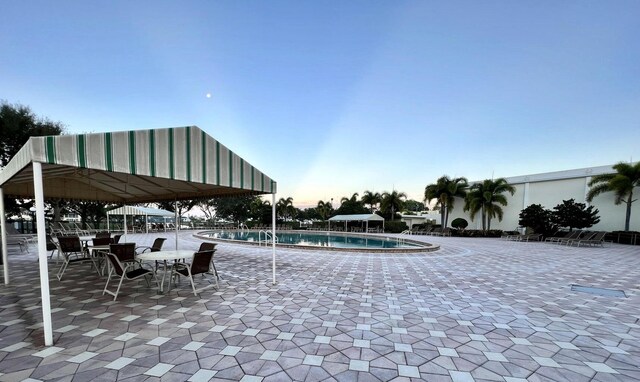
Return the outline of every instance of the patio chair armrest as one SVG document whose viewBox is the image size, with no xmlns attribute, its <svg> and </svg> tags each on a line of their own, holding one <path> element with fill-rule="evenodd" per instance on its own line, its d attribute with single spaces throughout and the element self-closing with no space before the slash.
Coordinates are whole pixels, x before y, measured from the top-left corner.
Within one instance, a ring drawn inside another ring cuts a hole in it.
<svg viewBox="0 0 640 382">
<path fill-rule="evenodd" d="M 138 246 L 140 247 L 136 247 L 134 251 L 138 254 L 144 253 L 152 250 L 150 246 Z M 142 249 L 142 251 L 139 251 L 139 249 Z"/>
</svg>

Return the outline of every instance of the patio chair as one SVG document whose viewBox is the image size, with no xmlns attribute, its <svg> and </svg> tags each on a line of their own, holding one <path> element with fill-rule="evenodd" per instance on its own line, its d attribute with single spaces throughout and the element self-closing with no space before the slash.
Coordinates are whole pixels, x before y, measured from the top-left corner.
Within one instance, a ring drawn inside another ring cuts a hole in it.
<svg viewBox="0 0 640 382">
<path fill-rule="evenodd" d="M 97 232 L 95 237 L 98 238 L 109 238 L 111 237 L 111 233 L 107 231 L 100 231 L 102 232 Z"/>
<path fill-rule="evenodd" d="M 116 256 L 120 262 L 126 263 L 133 262 L 141 264 L 138 260 L 135 259 L 136 254 L 136 250 L 135 243 L 112 243 L 108 246 L 110 247 L 110 252 Z"/>
<path fill-rule="evenodd" d="M 141 246 L 136 248 L 136 253 L 141 254 L 139 253 L 152 252 L 158 252 L 162 250 L 163 243 L 168 239 L 164 238 L 156 238 L 153 243 L 152 246 Z M 142 249 L 141 251 L 139 250 Z"/>
<path fill-rule="evenodd" d="M 53 255 L 57 250 L 58 252 L 56 262 L 58 261 L 60 257 L 60 253 L 58 249 L 58 245 L 54 242 L 52 235 L 47 234 L 46 237 L 46 250 L 51 252 L 49 255 L 49 259 L 52 259 Z"/>
<path fill-rule="evenodd" d="M 163 245 L 166 240 L 166 238 L 156 238 L 153 243 L 152 246 L 141 246 L 136 248 L 135 251 L 138 255 L 139 254 L 147 252 L 158 252 L 162 250 Z M 164 265 L 164 262 L 160 262 L 156 261 L 155 264 L 155 270 L 157 271 L 159 267 Z"/>
<path fill-rule="evenodd" d="M 99 266 L 101 275 L 105 273 L 103 271 L 105 263 L 105 252 L 109 252 L 107 249 L 90 251 L 87 249 L 89 251 L 89 255 L 93 256 L 97 262 L 98 267 Z M 92 241 L 92 246 L 106 246 L 110 244 L 111 240 L 110 238 L 93 238 Z"/>
<path fill-rule="evenodd" d="M 58 239 L 58 249 L 59 253 L 62 257 L 63 263 L 56 275 L 59 281 L 61 280 L 65 271 L 70 264 L 91 262 L 90 263 L 95 267 L 98 272 L 99 270 L 93 258 L 87 255 L 83 248 L 78 236 L 60 236 Z"/>
<path fill-rule="evenodd" d="M 198 252 L 214 250 L 213 251 L 217 250 L 215 248 L 217 244 L 218 243 L 206 242 L 202 242 L 198 250 Z M 217 269 L 214 261 L 213 263 L 213 259 L 211 263 L 216 279 L 220 279 Z"/>
<path fill-rule="evenodd" d="M 219 289 L 219 285 L 214 273 L 211 272 L 211 265 L 213 261 L 213 256 L 216 250 L 211 250 L 207 251 L 199 251 L 195 253 L 191 262 L 192 263 L 181 263 L 177 262 L 172 265 L 169 287 L 169 292 L 171 288 L 171 280 L 176 277 L 182 276 L 189 277 L 194 295 L 196 296 L 201 292 L 206 289 L 213 287 L 214 285 L 210 284 L 201 288 L 196 289 L 193 277 L 198 274 L 204 275 L 208 273 L 214 275 L 215 287 Z"/>
<path fill-rule="evenodd" d="M 112 238 L 111 239 L 111 244 L 115 244 L 119 243 L 119 241 L 122 235 L 121 234 L 117 234 Z"/>
<path fill-rule="evenodd" d="M 146 276 L 152 276 L 157 284 L 157 279 L 153 270 L 144 268 L 141 266 L 137 266 L 138 262 L 122 262 L 115 253 L 107 253 L 106 255 L 109 262 L 109 271 L 103 292 L 103 296 L 106 293 L 115 297 L 112 300 L 116 300 L 123 282 L 125 280 L 135 280 L 140 278 L 144 278 L 148 286 L 151 286 Z M 109 290 L 108 286 L 112 278 L 119 278 L 118 286 L 115 291 Z M 117 246 L 122 246 L 126 244 L 114 244 Z M 134 245 L 132 248 L 135 249 Z"/>
</svg>

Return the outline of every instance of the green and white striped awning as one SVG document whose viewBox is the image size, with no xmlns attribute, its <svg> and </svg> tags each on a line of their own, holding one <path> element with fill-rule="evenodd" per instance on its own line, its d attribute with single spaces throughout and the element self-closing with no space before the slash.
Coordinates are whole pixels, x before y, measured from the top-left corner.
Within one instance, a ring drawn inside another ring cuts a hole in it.
<svg viewBox="0 0 640 382">
<path fill-rule="evenodd" d="M 0 173 L 0 185 L 6 196 L 30 198 L 34 195 L 33 176 L 30 163 L 42 162 L 44 197 L 48 199 L 93 200 L 120 203 L 134 203 L 181 199 L 209 198 L 219 196 L 276 193 L 276 182 L 196 126 L 89 134 L 32 137 Z"/>
</svg>

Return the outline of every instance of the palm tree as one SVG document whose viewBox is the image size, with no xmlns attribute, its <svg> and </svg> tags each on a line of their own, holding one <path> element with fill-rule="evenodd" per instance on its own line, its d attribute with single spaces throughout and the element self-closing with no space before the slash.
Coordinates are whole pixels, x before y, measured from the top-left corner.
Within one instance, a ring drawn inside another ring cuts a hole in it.
<svg viewBox="0 0 640 382">
<path fill-rule="evenodd" d="M 341 200 L 341 204 L 347 203 L 354 204 L 358 202 L 358 193 L 354 193 L 350 198 L 346 197 L 342 197 Z"/>
<path fill-rule="evenodd" d="M 436 183 L 426 186 L 425 191 L 425 201 L 428 202 L 436 198 L 436 207 L 439 207 L 441 215 L 441 223 L 443 228 L 447 227 L 449 212 L 454 208 L 454 201 L 456 197 L 465 198 L 468 185 L 467 179 L 463 177 L 455 178 L 450 178 L 446 175 L 439 178 Z"/>
<path fill-rule="evenodd" d="M 515 193 L 515 187 L 507 183 L 505 178 L 499 178 L 494 181 L 487 179 L 480 183 L 476 183 L 470 187 L 465 200 L 464 211 L 470 211 L 470 217 L 473 221 L 476 214 L 480 211 L 482 220 L 482 230 L 490 230 L 491 219 L 497 217 L 501 221 L 503 217 L 503 211 L 501 206 L 507 206 L 507 200 L 503 193 L 508 192 L 512 195 Z"/>
<path fill-rule="evenodd" d="M 625 231 L 629 231 L 632 203 L 638 199 L 633 199 L 633 189 L 640 186 L 640 162 L 633 164 L 621 162 L 612 167 L 617 173 L 599 175 L 593 176 L 588 185 L 591 187 L 587 195 L 587 201 L 591 202 L 596 196 L 606 192 L 615 192 L 615 199 L 614 203 L 618 205 L 622 203 L 626 203 Z"/>
<path fill-rule="evenodd" d="M 276 209 L 278 216 L 281 216 L 285 221 L 288 216 L 293 216 L 291 215 L 293 204 L 293 198 L 288 196 L 285 200 L 285 198 L 280 198 L 276 205 Z"/>
<path fill-rule="evenodd" d="M 398 192 L 394 190 L 390 193 L 384 192 L 381 197 L 381 210 L 385 212 L 390 211 L 392 220 L 394 219 L 396 211 L 401 211 L 404 204 L 404 199 L 408 196 L 403 192 Z"/>
<path fill-rule="evenodd" d="M 329 201 L 323 202 L 325 201 L 320 200 L 319 202 L 318 200 L 317 206 L 316 208 L 318 213 L 325 222 L 330 215 L 333 208 L 331 202 Z"/>
<path fill-rule="evenodd" d="M 369 205 L 372 213 L 374 212 L 374 206 L 379 204 L 381 201 L 381 197 L 380 193 L 375 192 L 375 193 L 367 190 L 363 194 L 362 199 L 361 197 L 361 202 L 366 205 Z"/>
</svg>

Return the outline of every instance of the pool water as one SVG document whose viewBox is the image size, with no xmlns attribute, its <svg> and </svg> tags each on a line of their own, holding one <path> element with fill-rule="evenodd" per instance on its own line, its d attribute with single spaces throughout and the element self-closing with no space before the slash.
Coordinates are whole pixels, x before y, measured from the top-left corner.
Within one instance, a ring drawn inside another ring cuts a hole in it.
<svg viewBox="0 0 640 382">
<path fill-rule="evenodd" d="M 321 233 L 295 232 L 277 232 L 278 244 L 307 246 L 349 249 L 416 249 L 425 247 L 425 245 L 410 243 L 394 238 L 356 236 L 342 233 L 329 233 L 325 232 Z M 201 235 L 216 239 L 251 242 L 258 242 L 261 238 L 264 242 L 264 233 L 260 236 L 258 232 L 252 231 L 226 231 L 212 232 L 201 233 Z"/>
</svg>

